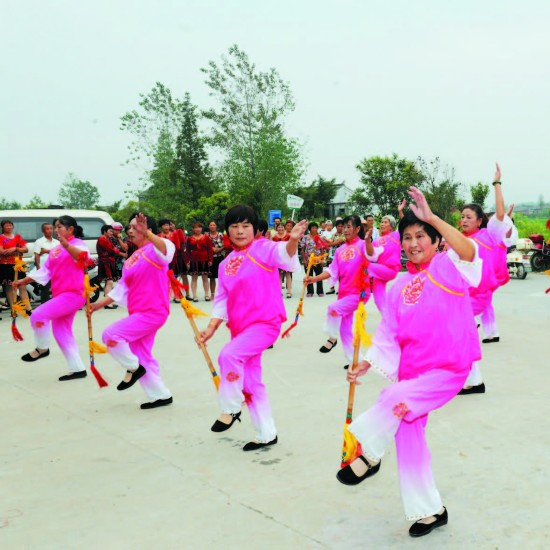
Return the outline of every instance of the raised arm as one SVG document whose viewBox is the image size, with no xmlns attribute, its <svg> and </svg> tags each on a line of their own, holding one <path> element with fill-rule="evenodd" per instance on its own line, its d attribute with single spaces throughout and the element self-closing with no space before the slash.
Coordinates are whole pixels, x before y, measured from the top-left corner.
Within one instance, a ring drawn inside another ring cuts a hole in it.
<svg viewBox="0 0 550 550">
<path fill-rule="evenodd" d="M 454 250 L 461 260 L 472 262 L 475 256 L 475 247 L 471 240 L 466 237 L 456 229 L 434 214 L 431 210 L 424 195 L 417 187 L 410 186 L 409 194 L 416 204 L 411 203 L 410 207 L 413 213 L 421 220 L 431 225 L 439 231 L 449 246 Z"/>
<path fill-rule="evenodd" d="M 504 220 L 505 210 L 504 200 L 501 187 L 501 171 L 498 163 L 496 163 L 496 168 L 494 177 L 493 181 L 493 185 L 495 192 L 495 204 L 496 208 L 495 215 L 498 220 L 500 221 Z"/>
</svg>

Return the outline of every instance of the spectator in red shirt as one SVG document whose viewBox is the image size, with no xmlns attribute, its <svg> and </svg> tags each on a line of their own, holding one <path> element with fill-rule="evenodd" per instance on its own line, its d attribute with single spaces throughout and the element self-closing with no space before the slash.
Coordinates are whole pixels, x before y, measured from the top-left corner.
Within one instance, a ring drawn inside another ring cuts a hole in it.
<svg viewBox="0 0 550 550">
<path fill-rule="evenodd" d="M 200 221 L 192 224 L 193 234 L 187 238 L 186 257 L 186 264 L 189 272 L 192 278 L 191 285 L 191 289 L 194 302 L 198 302 L 197 293 L 197 286 L 198 276 L 200 275 L 202 279 L 206 302 L 211 300 L 208 277 L 210 268 L 213 262 L 213 250 L 211 241 L 208 235 L 202 233 L 203 225 Z"/>
<path fill-rule="evenodd" d="M 113 231 L 111 225 L 104 225 L 101 230 L 102 234 L 97 241 L 96 245 L 96 249 L 98 256 L 98 276 L 100 281 L 104 283 L 104 297 L 112 290 L 114 281 L 118 280 L 116 268 L 116 260 L 118 256 L 126 258 L 127 254 L 118 247 L 114 245 L 112 241 L 113 237 Z M 106 305 L 105 309 L 114 309 L 119 306 Z"/>
<path fill-rule="evenodd" d="M 17 301 L 17 296 L 16 291 L 11 285 L 15 278 L 15 273 L 14 268 L 16 256 L 21 256 L 28 251 L 27 243 L 22 238 L 19 234 L 13 234 L 14 225 L 11 220 L 2 220 L 0 223 L 1 230 L 0 241 L 0 282 L 4 288 L 7 300 L 10 307 Z M 29 297 L 25 286 L 19 288 L 21 299 L 25 301 L 27 313 L 31 311 L 31 307 Z"/>
</svg>

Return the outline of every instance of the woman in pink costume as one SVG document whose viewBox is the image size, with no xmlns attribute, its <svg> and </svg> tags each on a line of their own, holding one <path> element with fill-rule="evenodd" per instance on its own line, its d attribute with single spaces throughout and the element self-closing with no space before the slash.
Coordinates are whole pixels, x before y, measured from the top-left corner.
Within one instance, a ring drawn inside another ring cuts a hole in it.
<svg viewBox="0 0 550 550">
<path fill-rule="evenodd" d="M 401 241 L 408 259 L 407 272 L 394 283 L 387 296 L 387 308 L 369 349 L 357 368 L 348 372 L 347 381 L 354 383 L 372 367 L 393 383 L 382 390 L 374 406 L 356 418 L 348 427 L 360 443 L 363 454 L 337 473 L 337 478 L 344 484 L 355 485 L 379 471 L 381 459 L 391 440 L 395 438 L 402 499 L 407 519 L 415 522 L 408 532 L 413 537 L 425 535 L 447 522 L 448 517 L 432 475 L 430 454 L 425 439 L 425 429 L 429 413 L 451 400 L 462 386 L 474 361 L 480 357 L 480 348 L 468 290 L 479 283 L 481 276 L 481 263 L 477 254 L 477 245 L 432 213 L 423 194 L 412 186 L 409 193 L 416 203 L 399 223 Z M 436 253 L 442 235 L 452 250 L 445 253 Z"/>
<path fill-rule="evenodd" d="M 222 432 L 230 428 L 236 420 L 240 421 L 242 403 L 247 403 L 256 438 L 243 447 L 243 451 L 250 451 L 278 443 L 277 432 L 262 377 L 261 355 L 279 336 L 281 325 L 287 319 L 280 290 L 279 269 L 286 271 L 296 271 L 300 269 L 297 254 L 298 243 L 305 231 L 306 221 L 301 221 L 293 227 L 288 242 L 273 242 L 268 239 L 254 239 L 258 228 L 258 219 L 254 210 L 241 204 L 233 207 L 226 213 L 225 222 L 234 250 L 220 263 L 218 288 L 214 301 L 212 316 L 207 328 L 199 335 L 203 343 L 209 340 L 225 319 L 228 323 L 232 338 L 221 351 L 218 359 L 220 370 L 219 402 L 222 413 L 211 429 L 215 432 Z"/>
<path fill-rule="evenodd" d="M 483 261 L 483 269 L 481 283 L 475 288 L 471 288 L 470 293 L 474 316 L 481 315 L 485 321 L 484 328 L 485 338 L 483 343 L 498 342 L 499 338 L 496 326 L 492 301 L 493 295 L 502 283 L 503 279 L 498 266 L 502 259 L 503 250 L 500 246 L 513 224 L 510 218 L 506 215 L 500 180 L 501 173 L 498 163 L 493 184 L 495 192 L 495 199 L 496 211 L 489 221 L 479 204 L 468 204 L 463 209 L 461 219 L 461 226 L 464 235 L 478 244 L 479 254 Z M 471 372 L 460 394 L 485 393 L 485 385 L 482 381 L 479 363 L 475 362 L 472 366 Z"/>
<path fill-rule="evenodd" d="M 382 218 L 380 225 L 380 237 L 373 241 L 374 248 L 383 247 L 383 250 L 376 261 L 369 265 L 369 274 L 371 278 L 372 291 L 376 305 L 380 313 L 384 313 L 386 297 L 386 287 L 387 283 L 395 278 L 401 269 L 401 245 L 399 233 L 396 229 L 396 220 L 392 215 L 387 215 Z"/>
<path fill-rule="evenodd" d="M 84 267 L 89 253 L 86 245 L 79 237 L 83 235 L 75 219 L 69 216 L 62 216 L 54 221 L 54 227 L 60 244 L 52 249 L 43 265 L 37 270 L 33 270 L 24 278 L 17 282 L 18 287 L 34 281 L 45 286 L 51 280 L 52 299 L 36 308 L 31 319 L 31 324 L 35 337 L 36 348 L 22 357 L 22 361 L 31 362 L 49 356 L 50 324 L 55 339 L 68 363 L 69 373 L 60 377 L 60 382 L 86 377 L 87 373 L 79 353 L 78 347 L 72 332 L 72 325 L 76 312 L 82 308 L 86 301 L 84 295 Z"/>
<path fill-rule="evenodd" d="M 91 305 L 93 312 L 114 302 L 128 308 L 129 316 L 110 325 L 103 331 L 103 340 L 110 354 L 126 371 L 125 379 L 117 386 L 117 390 L 126 390 L 139 380 L 150 402 L 141 404 L 141 409 L 150 409 L 170 405 L 173 401 L 172 395 L 161 379 L 159 372 L 159 364 L 152 354 L 152 350 L 156 333 L 166 322 L 170 310 L 168 268 L 175 252 L 175 246 L 170 240 L 157 236 L 156 221 L 140 213 L 132 216 L 128 233 L 132 241 L 139 248 L 124 263 L 123 274 L 117 286 L 103 299 Z"/>
<path fill-rule="evenodd" d="M 374 250 L 370 237 L 370 229 L 365 238 L 360 218 L 356 216 L 347 216 L 343 221 L 343 230 L 345 242 L 336 250 L 333 261 L 329 267 L 319 275 L 306 277 L 303 281 L 309 285 L 325 279 L 332 278 L 332 286 L 339 282 L 338 299 L 332 303 L 328 307 L 324 328 L 329 337 L 327 341 L 320 349 L 320 353 L 328 353 L 336 346 L 339 333 L 347 361 L 351 362 L 353 355 L 353 318 L 360 300 L 366 303 L 370 296 L 370 289 L 367 283 L 371 263 L 367 260 L 374 260 L 382 252 L 382 248 Z"/>
</svg>

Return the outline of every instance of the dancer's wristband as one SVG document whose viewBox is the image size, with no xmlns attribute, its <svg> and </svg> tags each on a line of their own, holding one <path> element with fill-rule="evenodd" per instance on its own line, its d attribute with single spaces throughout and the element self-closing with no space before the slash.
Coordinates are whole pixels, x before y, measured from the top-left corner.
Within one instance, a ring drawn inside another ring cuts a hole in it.
<svg viewBox="0 0 550 550">
<path fill-rule="evenodd" d="M 501 185 L 501 181 L 498 180 L 493 182 L 492 183 L 493 186 L 497 184 Z"/>
</svg>

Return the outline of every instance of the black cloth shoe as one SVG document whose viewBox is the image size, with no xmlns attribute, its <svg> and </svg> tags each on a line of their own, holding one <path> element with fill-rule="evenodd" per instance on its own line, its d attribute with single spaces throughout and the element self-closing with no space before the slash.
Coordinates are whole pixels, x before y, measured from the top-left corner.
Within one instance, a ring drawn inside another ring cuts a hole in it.
<svg viewBox="0 0 550 550">
<path fill-rule="evenodd" d="M 326 293 L 327 295 L 331 295 L 336 294 L 336 290 L 335 289 L 331 289 L 327 292 Z"/>
<path fill-rule="evenodd" d="M 232 420 L 230 424 L 227 424 L 217 419 L 213 425 L 212 424 L 211 431 L 219 433 L 227 430 L 232 426 L 235 421 L 237 421 L 241 422 L 240 418 L 241 414 L 241 412 L 237 412 L 239 413 L 230 413 L 232 417 Z"/>
<path fill-rule="evenodd" d="M 83 378 L 87 377 L 87 372 L 88 371 L 84 370 L 83 371 L 79 371 L 70 373 L 70 374 L 59 377 L 59 381 L 66 381 L 70 380 Z"/>
<path fill-rule="evenodd" d="M 147 402 L 140 405 L 140 408 L 144 410 L 151 409 L 155 408 L 169 405 L 173 403 L 173 399 L 174 398 L 171 397 L 164 399 L 159 399 L 153 402 Z"/>
<path fill-rule="evenodd" d="M 278 440 L 278 439 L 277 435 L 272 441 L 266 443 L 250 442 L 244 445 L 243 450 L 244 451 L 253 451 L 269 446 L 276 444 L 277 444 Z"/>
<path fill-rule="evenodd" d="M 444 512 L 441 514 L 436 514 L 432 515 L 437 519 L 434 523 L 427 524 L 416 522 L 410 527 L 409 532 L 410 537 L 420 537 L 429 534 L 433 530 L 438 527 L 448 524 L 448 514 L 446 508 L 444 508 Z"/>
<path fill-rule="evenodd" d="M 357 457 L 362 460 L 367 467 L 367 471 L 361 476 L 356 475 L 351 468 L 351 465 L 348 465 L 338 471 L 336 478 L 342 483 L 346 485 L 356 485 L 360 483 L 365 479 L 376 474 L 380 470 L 381 461 L 377 464 L 373 466 L 368 461 L 362 454 Z"/>
<path fill-rule="evenodd" d="M 485 393 L 485 385 L 483 382 L 482 384 L 474 386 L 468 389 L 461 389 L 458 393 L 458 395 L 476 394 L 480 394 Z"/>
<path fill-rule="evenodd" d="M 326 347 L 328 346 L 324 345 L 318 350 L 322 353 L 327 353 L 331 351 L 337 344 L 338 341 L 335 339 L 331 339 L 329 338 L 327 343 L 331 343 L 332 344 L 331 347 Z"/>
<path fill-rule="evenodd" d="M 346 370 L 350 369 L 349 368 L 349 364 L 345 364 L 343 368 Z"/>
<path fill-rule="evenodd" d="M 486 338 L 482 340 L 482 343 L 486 344 L 487 343 L 497 343 L 501 340 L 500 339 L 497 335 L 497 337 L 490 338 Z"/>
<path fill-rule="evenodd" d="M 48 348 L 45 352 L 40 352 L 37 347 L 34 349 L 40 354 L 36 357 L 33 357 L 28 353 L 21 357 L 21 360 L 27 362 L 33 362 L 39 359 L 49 356 L 50 353 Z"/>
<path fill-rule="evenodd" d="M 129 382 L 121 381 L 117 387 L 117 390 L 121 391 L 129 388 L 135 384 L 142 376 L 146 374 L 146 370 L 143 366 L 139 365 L 136 371 L 126 371 L 131 374 L 131 378 Z"/>
</svg>

